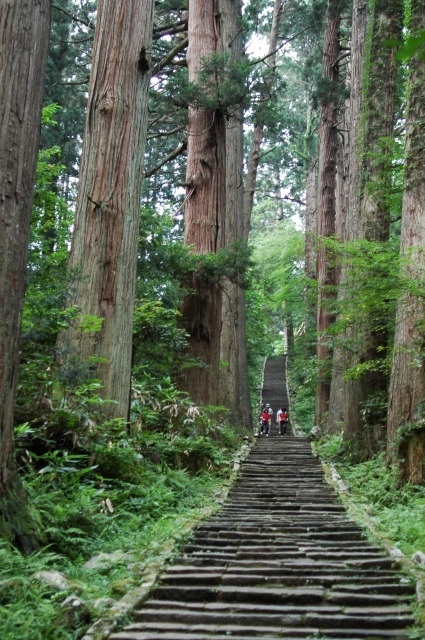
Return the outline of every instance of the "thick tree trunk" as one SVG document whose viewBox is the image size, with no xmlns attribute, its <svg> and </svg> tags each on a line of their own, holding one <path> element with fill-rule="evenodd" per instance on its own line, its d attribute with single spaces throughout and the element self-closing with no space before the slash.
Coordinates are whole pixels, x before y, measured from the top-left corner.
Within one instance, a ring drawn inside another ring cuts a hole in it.
<svg viewBox="0 0 425 640">
<path fill-rule="evenodd" d="M 151 45 L 154 0 L 100 0 L 98 6 L 88 104 L 75 222 L 70 261 L 70 271 L 76 276 L 71 291 L 71 302 L 82 309 L 82 316 L 95 316 L 103 322 L 99 331 L 86 331 L 83 325 L 73 327 L 63 338 L 71 363 L 74 358 L 79 362 L 92 362 L 93 376 L 99 378 L 103 385 L 102 397 L 113 401 L 104 405 L 104 412 L 107 417 L 128 418 L 131 366 L 132 323 L 136 270 L 143 159 L 147 121 L 147 93 L 149 88 L 150 70 L 149 54 Z"/>
<path fill-rule="evenodd" d="M 316 157 L 312 158 L 313 154 L 317 154 L 317 145 L 313 153 L 312 147 L 313 135 L 313 129 L 312 110 L 309 106 L 307 114 L 307 123 L 305 139 L 305 155 L 309 159 L 307 163 L 306 176 L 306 196 L 305 219 L 305 273 L 307 278 L 311 281 L 311 285 L 316 281 L 317 245 L 317 200 L 318 162 Z M 305 328 L 308 334 L 316 330 L 317 302 L 316 296 L 311 294 L 313 286 L 307 289 Z M 307 341 L 306 346 L 306 357 L 310 358 L 315 355 L 315 349 L 312 341 Z"/>
<path fill-rule="evenodd" d="M 420 431 L 414 429 L 415 424 L 423 424 L 425 396 L 425 363 L 423 355 L 425 302 L 422 295 L 408 292 L 399 301 L 397 310 L 391 378 L 390 383 L 387 427 L 388 431 L 388 457 L 391 462 L 396 458 L 396 450 L 395 439 L 397 434 L 401 435 L 400 428 L 410 428 L 401 442 L 419 438 Z M 404 262 L 402 268 L 403 276 L 415 283 L 422 282 L 425 268 L 425 183 L 423 167 L 423 159 L 425 152 L 425 60 L 418 50 L 409 62 L 407 111 L 406 116 L 406 137 L 404 189 L 402 210 L 401 255 Z M 411 478 L 413 482 L 423 481 L 423 436 L 422 426 L 422 454 L 415 459 L 400 462 L 402 478 L 407 479 Z M 425 11 L 423 3 L 419 0 L 411 0 L 411 36 L 419 35 L 425 28 Z"/>
<path fill-rule="evenodd" d="M 192 247 L 196 254 L 216 253 L 223 245 L 224 224 L 226 203 L 226 124 L 224 116 L 220 110 L 189 107 L 188 146 L 186 181 L 188 186 L 185 204 L 185 244 Z M 194 291 L 184 299 L 182 312 L 186 329 L 189 335 L 188 344 L 190 356 L 195 359 L 198 365 L 185 370 L 182 385 L 197 404 L 218 404 L 220 361 L 222 305 L 222 289 L 219 283 L 210 283 L 202 276 L 192 278 L 187 287 Z M 221 52 L 220 23 L 217 0 L 210 2 L 204 0 L 189 4 L 188 25 L 189 42 L 187 56 L 190 81 L 196 81 L 204 58 Z"/>
<path fill-rule="evenodd" d="M 335 235 L 335 200 L 336 178 L 337 134 L 336 130 L 338 101 L 337 94 L 338 70 L 337 61 L 340 48 L 339 36 L 340 16 L 339 0 L 328 0 L 328 7 L 325 31 L 322 70 L 322 76 L 327 82 L 326 94 L 322 98 L 319 134 L 318 200 L 317 205 L 317 237 L 318 241 L 317 256 L 317 279 L 318 291 L 317 314 L 317 375 L 315 424 L 323 425 L 328 410 L 332 353 L 328 346 L 324 333 L 333 322 L 333 313 L 329 306 L 335 293 L 331 290 L 335 283 L 335 274 L 333 254 L 325 245 L 322 240 Z"/>
<path fill-rule="evenodd" d="M 0 305 L 0 535 L 28 553 L 36 547 L 36 533 L 33 519 L 18 476 L 14 448 L 14 413 L 20 349 L 19 342 L 31 217 L 43 95 L 44 77 L 48 50 L 51 4 L 48 0 L 33 2 L 22 0 L 3 0 L 0 9 L 0 36 L 2 47 L 0 74 L 0 286 L 2 301 Z"/>
<path fill-rule="evenodd" d="M 317 194 L 317 162 L 312 162 L 308 165 L 306 177 L 306 201 L 305 224 L 305 272 L 308 279 L 316 280 L 316 234 Z"/>
<path fill-rule="evenodd" d="M 221 351 L 220 356 L 220 378 L 219 401 L 230 410 L 234 423 L 243 426 L 251 426 L 251 416 L 247 364 L 246 326 L 245 313 L 245 293 L 240 283 L 225 279 L 223 283 Z M 241 110 L 235 105 L 228 117 L 226 132 L 226 212 L 223 239 L 223 247 L 230 249 L 245 246 L 244 223 L 243 148 L 243 115 Z M 222 50 L 230 59 L 232 63 L 236 63 L 242 59 L 241 0 L 220 0 Z"/>
<path fill-rule="evenodd" d="M 401 37 L 402 15 L 402 4 L 400 0 L 385 1 L 379 0 L 374 6 L 374 16 L 368 16 L 367 6 L 356 0 L 353 6 L 352 58 L 351 62 L 352 76 L 350 100 L 350 163 L 349 198 L 351 214 L 347 222 L 344 239 L 348 241 L 360 238 L 379 242 L 389 239 L 390 221 L 388 199 L 391 177 L 390 168 L 392 159 L 387 141 L 393 136 L 394 124 L 396 75 L 395 49 L 387 46 L 386 41 L 390 38 L 395 40 Z M 344 436 L 347 440 L 355 440 L 362 455 L 371 455 L 376 446 L 372 432 L 366 432 L 362 414 L 366 400 L 386 391 L 387 382 L 383 374 L 372 372 L 344 382 L 342 400 Z M 373 330 L 373 318 L 368 322 L 358 320 L 347 332 L 345 338 L 349 346 L 345 351 L 344 366 L 346 370 L 360 363 L 385 357 L 386 335 Z M 350 275 L 348 266 L 341 282 L 341 296 L 351 295 L 344 289 L 345 278 Z"/>
<path fill-rule="evenodd" d="M 349 155 L 349 142 L 348 133 L 350 129 L 349 122 L 350 115 L 347 101 L 343 110 L 341 128 L 344 132 L 344 136 L 339 136 L 338 140 L 337 163 L 336 217 L 335 234 L 336 238 L 342 240 L 350 219 L 353 214 L 350 205 L 348 195 Z M 345 363 L 345 351 L 338 343 L 333 347 L 332 358 L 332 369 L 329 402 L 328 418 L 326 428 L 327 433 L 340 433 L 343 422 L 343 389 L 344 385 L 343 378 Z M 343 290 L 341 286 L 341 279 L 343 272 L 340 260 L 336 260 L 335 283 L 338 288 L 338 294 L 340 298 Z M 346 83 L 348 83 L 349 73 L 347 73 Z"/>
<path fill-rule="evenodd" d="M 187 181 L 188 191 L 185 207 L 185 242 L 198 254 L 215 253 L 221 249 L 232 250 L 244 237 L 242 165 L 243 151 L 242 115 L 237 105 L 232 105 L 225 114 L 221 109 L 189 108 Z M 182 311 L 189 337 L 189 354 L 204 366 L 185 369 L 182 385 L 198 404 L 220 404 L 228 408 L 234 421 L 246 425 L 250 423 L 250 409 L 246 360 L 245 316 L 244 293 L 237 281 L 222 277 L 218 283 L 207 283 L 202 275 L 187 284 L 194 292 L 183 301 Z M 213 2 L 197 2 L 189 5 L 189 38 L 188 57 L 189 79 L 193 81 L 197 79 L 203 59 L 213 54 L 224 54 L 231 64 L 240 59 L 242 54 L 240 19 L 241 4 L 239 0 L 217 0 Z"/>
</svg>

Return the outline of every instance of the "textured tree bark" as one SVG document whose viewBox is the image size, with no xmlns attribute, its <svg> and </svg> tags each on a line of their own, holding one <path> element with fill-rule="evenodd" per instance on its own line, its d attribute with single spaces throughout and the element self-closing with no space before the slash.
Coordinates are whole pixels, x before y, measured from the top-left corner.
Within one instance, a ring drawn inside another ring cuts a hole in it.
<svg viewBox="0 0 425 640">
<path fill-rule="evenodd" d="M 336 188 L 336 212 L 335 237 L 342 241 L 349 218 L 353 213 L 349 205 L 348 196 L 349 154 L 348 133 L 350 129 L 349 121 L 350 115 L 347 101 L 340 117 L 342 121 L 340 126 L 345 135 L 338 137 Z M 345 351 L 336 343 L 332 351 L 332 367 L 329 400 L 328 418 L 326 428 L 327 433 L 340 433 L 343 422 L 343 380 Z M 343 290 L 341 286 L 341 278 L 343 270 L 341 266 L 341 261 L 337 259 L 335 271 L 335 283 L 338 288 L 338 297 L 340 297 Z M 349 72 L 345 83 L 348 84 Z"/>
<path fill-rule="evenodd" d="M 359 237 L 359 204 L 360 158 L 357 147 L 358 142 L 361 112 L 362 86 L 367 17 L 367 5 L 355 0 L 353 4 L 351 44 L 351 52 L 347 83 L 350 91 L 350 97 L 346 106 L 344 118 L 345 122 L 343 127 L 346 132 L 344 148 L 345 164 L 347 168 L 346 190 L 348 202 L 341 209 L 342 216 L 341 227 L 341 238 L 345 242 Z M 350 355 L 345 347 L 341 345 L 336 347 L 333 353 L 332 378 L 329 407 L 329 415 L 328 430 L 333 433 L 341 431 L 344 427 L 344 409 L 350 383 L 344 381 L 343 377 L 349 365 L 349 359 Z M 346 289 L 347 266 L 343 266 L 341 274 L 338 295 L 340 301 L 346 299 L 349 294 Z M 359 411 L 354 391 L 351 400 L 356 407 L 353 413 Z M 348 331 L 344 335 L 345 342 L 351 339 Z"/>
<path fill-rule="evenodd" d="M 230 410 L 234 424 L 250 427 L 251 421 L 247 360 L 245 305 L 245 292 L 240 283 L 226 278 L 223 282 L 221 347 L 220 360 L 220 377 L 219 400 Z M 244 149 L 243 142 L 243 114 L 238 105 L 234 105 L 227 117 L 226 134 L 226 204 L 225 227 L 223 237 L 223 246 L 228 249 L 245 246 L 247 239 L 244 234 L 244 199 L 243 166 Z M 241 61 L 243 50 L 241 20 L 241 0 L 220 0 L 222 51 L 228 55 L 232 63 Z"/>
<path fill-rule="evenodd" d="M 50 1 L 11 0 L 2 2 L 0 9 L 0 39 L 2 46 L 0 74 L 0 284 L 2 301 L 0 305 L 0 536 L 7 539 L 27 553 L 35 549 L 37 536 L 35 525 L 18 476 L 14 448 L 14 413 L 20 349 L 19 343 L 32 205 L 42 106 L 44 79 L 48 48 L 51 5 Z"/>
<path fill-rule="evenodd" d="M 425 59 L 417 52 L 409 62 L 406 129 L 405 168 L 401 238 L 402 275 L 414 283 L 422 282 L 425 266 L 425 184 L 423 168 L 423 159 L 425 151 L 425 101 L 424 97 L 425 77 Z M 422 295 L 409 291 L 399 301 L 397 309 L 387 423 L 387 436 L 388 458 L 391 463 L 397 458 L 396 436 L 402 427 L 408 425 L 420 424 L 424 417 L 425 395 L 425 363 L 423 354 L 425 302 Z M 423 3 L 419 0 L 412 0 L 411 7 L 410 33 L 414 36 L 420 34 L 425 28 L 425 11 Z M 409 462 L 400 461 L 403 478 L 412 477 L 413 482 L 420 477 L 419 467 L 423 464 L 423 456 L 419 456 Z M 415 437 L 415 430 L 403 440 Z"/>
<path fill-rule="evenodd" d="M 317 375 L 315 424 L 323 425 L 328 409 L 330 386 L 331 358 L 332 354 L 323 332 L 333 323 L 333 314 L 330 308 L 330 302 L 334 295 L 332 288 L 335 283 L 335 272 L 332 252 L 327 248 L 322 240 L 335 235 L 335 200 L 336 178 L 337 133 L 336 129 L 338 100 L 336 91 L 338 78 L 337 60 L 340 48 L 339 36 L 340 16 L 339 0 L 328 0 L 328 6 L 324 39 L 322 76 L 328 83 L 326 94 L 322 98 L 319 133 L 318 199 L 317 204 L 317 239 L 318 239 L 316 272 L 318 291 L 316 327 L 318 334 L 316 351 L 318 368 Z"/>
<path fill-rule="evenodd" d="M 242 173 L 243 151 L 242 116 L 238 105 L 233 105 L 225 113 L 220 109 L 190 108 L 188 130 L 187 198 L 185 205 L 185 242 L 196 254 L 215 253 L 221 249 L 230 249 L 243 239 L 243 192 Z M 185 369 L 182 385 L 198 404 L 219 404 L 227 407 L 236 423 L 248 424 L 250 420 L 246 355 L 244 295 L 239 283 L 222 276 L 219 282 L 209 283 L 200 275 L 187 284 L 194 292 L 183 301 L 182 311 L 189 336 L 189 354 L 204 366 Z M 188 57 L 189 80 L 197 80 L 202 59 L 217 53 L 226 55 L 232 63 L 242 56 L 240 21 L 241 4 L 239 0 L 214 0 L 189 4 L 189 38 Z"/>
<path fill-rule="evenodd" d="M 224 115 L 220 110 L 190 107 L 188 123 L 188 147 L 186 181 L 188 186 L 184 212 L 185 216 L 185 244 L 191 247 L 196 254 L 215 253 L 222 247 L 226 200 L 225 168 L 226 164 L 226 127 Z M 188 342 L 189 353 L 201 366 L 188 367 L 184 372 L 182 385 L 197 404 L 218 404 L 222 303 L 222 289 L 217 282 L 209 283 L 203 275 L 187 283 L 192 292 L 182 303 L 182 312 L 186 329 L 189 335 Z M 221 52 L 219 0 L 210 2 L 202 1 L 189 4 L 188 23 L 188 34 L 189 42 L 187 54 L 189 81 L 196 81 L 203 61 L 207 56 Z"/>
<path fill-rule="evenodd" d="M 87 331 L 81 326 L 74 326 L 60 338 L 69 357 L 80 362 L 92 362 L 93 375 L 102 381 L 102 398 L 113 401 L 104 405 L 105 417 L 127 419 L 129 407 L 133 308 L 135 286 L 143 160 L 147 122 L 147 97 L 150 75 L 149 53 L 151 45 L 154 0 L 99 0 L 98 8 L 78 195 L 69 269 L 75 276 L 71 291 L 71 303 L 80 308 L 83 316 L 96 316 L 102 320 L 101 331 Z"/>
<path fill-rule="evenodd" d="M 316 267 L 317 257 L 316 253 L 317 243 L 316 232 L 317 234 L 317 200 L 318 162 L 316 157 L 308 161 L 306 172 L 306 197 L 305 220 L 305 273 L 307 278 L 311 281 L 316 281 Z M 306 294 L 308 297 L 306 307 L 307 311 L 305 320 L 306 332 L 316 330 L 317 301 L 315 297 L 311 296 L 308 290 Z M 309 106 L 307 114 L 307 123 L 305 139 L 306 155 L 310 159 L 313 154 L 312 146 L 313 134 L 312 108 Z M 315 355 L 315 346 L 308 340 L 306 348 L 306 357 L 309 358 Z M 317 147 L 313 153 L 317 154 Z"/>
<path fill-rule="evenodd" d="M 352 71 L 350 110 L 350 148 L 349 193 L 350 213 L 344 235 L 344 240 L 363 239 L 379 242 L 388 240 L 390 228 L 388 197 L 390 189 L 392 155 L 387 142 L 394 134 L 397 77 L 395 58 L 395 49 L 387 46 L 388 38 L 396 40 L 401 37 L 403 6 L 401 0 L 379 1 L 373 6 L 374 14 L 369 16 L 367 6 L 357 0 L 353 6 Z M 362 413 L 366 400 L 386 391 L 387 383 L 385 375 L 377 372 L 369 372 L 358 378 L 345 381 L 342 386 L 343 394 L 341 402 L 343 413 L 344 437 L 348 440 L 355 440 L 363 456 L 372 454 L 377 445 L 374 434 L 378 434 L 379 430 L 365 429 Z M 373 328 L 373 318 L 368 322 L 357 322 L 347 332 L 345 338 L 350 348 L 345 350 L 344 365 L 345 370 L 369 360 L 384 359 L 387 336 Z M 350 275 L 348 266 L 342 277 L 341 296 L 349 295 L 344 286 L 345 278 Z M 381 416 L 381 426 L 386 417 Z M 380 422 L 377 414 L 374 419 Z"/>
<path fill-rule="evenodd" d="M 400 476 L 399 478 L 401 483 L 421 484 L 425 484 L 425 433 L 423 429 L 411 434 L 401 444 L 399 450 L 399 454 L 401 462 L 400 467 Z"/>
</svg>

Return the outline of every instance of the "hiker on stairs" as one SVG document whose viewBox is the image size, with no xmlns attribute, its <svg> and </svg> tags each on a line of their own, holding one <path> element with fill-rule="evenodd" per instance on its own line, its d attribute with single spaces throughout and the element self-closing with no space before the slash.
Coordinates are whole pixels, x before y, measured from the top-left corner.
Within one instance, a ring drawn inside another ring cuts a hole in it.
<svg viewBox="0 0 425 640">
<path fill-rule="evenodd" d="M 276 423 L 278 427 L 279 431 L 279 435 L 286 435 L 287 430 L 288 420 L 289 420 L 287 410 L 285 407 L 281 407 L 278 411 L 276 415 Z"/>
<path fill-rule="evenodd" d="M 260 428 L 260 435 L 265 434 L 267 437 L 269 434 L 269 430 L 270 430 L 273 411 L 268 402 L 263 409 L 260 415 L 260 419 L 261 423 Z"/>
</svg>

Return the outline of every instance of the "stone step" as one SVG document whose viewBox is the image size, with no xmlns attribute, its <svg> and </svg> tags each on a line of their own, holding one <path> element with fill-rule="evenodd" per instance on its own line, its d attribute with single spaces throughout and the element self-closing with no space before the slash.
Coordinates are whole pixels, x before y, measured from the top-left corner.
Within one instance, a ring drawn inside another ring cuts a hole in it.
<svg viewBox="0 0 425 640">
<path fill-rule="evenodd" d="M 209 632 L 204 631 L 200 632 L 191 629 L 167 631 L 150 631 L 124 630 L 111 636 L 111 640 L 223 640 L 229 638 L 233 640 L 248 640 L 260 638 L 264 640 L 277 640 L 299 638 L 306 640 L 319 640 L 323 639 L 330 640 L 378 640 L 382 638 L 390 638 L 398 640 L 411 637 L 408 631 L 398 630 L 382 630 L 374 629 L 364 630 L 360 629 L 342 630 L 310 628 L 294 628 L 286 627 L 281 629 L 278 635 L 267 633 L 256 634 L 254 630 L 243 636 L 238 633 L 225 631 Z"/>
<path fill-rule="evenodd" d="M 226 616 L 234 613 L 243 617 L 257 611 L 251 604 L 218 602 L 196 603 L 187 603 L 179 601 L 167 601 L 168 610 L 198 613 L 222 613 Z M 329 615 L 343 612 L 350 616 L 365 616 L 370 615 L 373 610 L 373 615 L 410 616 L 411 612 L 409 605 L 399 605 L 380 607 L 342 607 L 335 605 L 322 604 L 320 605 L 309 605 L 308 613 L 317 613 Z M 286 605 L 278 605 L 262 604 L 260 610 L 261 615 L 270 616 L 297 615 L 305 611 L 305 607 L 290 604 Z M 164 601 L 156 599 L 153 597 L 149 600 L 149 604 L 140 611 L 136 612 L 135 619 L 140 619 L 148 609 L 155 610 L 157 616 L 159 610 L 164 609 Z"/>
<path fill-rule="evenodd" d="M 244 575 L 259 574 L 270 577 L 277 576 L 284 576 L 289 579 L 295 576 L 302 578 L 310 576 L 314 577 L 321 576 L 325 577 L 338 575 L 341 581 L 350 581 L 361 580 L 365 584 L 379 581 L 389 583 L 415 585 L 414 581 L 393 570 L 389 571 L 378 569 L 372 570 L 368 569 L 360 571 L 348 569 L 341 574 L 341 572 L 335 573 L 333 568 L 326 564 L 322 566 L 300 565 L 292 565 L 288 563 L 282 563 L 272 559 L 265 562 L 260 562 L 249 560 L 235 560 L 225 563 L 217 561 L 205 563 L 203 559 L 190 557 L 184 563 L 185 557 L 179 557 L 178 564 L 169 566 L 165 575 L 187 571 L 191 573 L 198 572 L 200 567 L 203 574 L 220 572 L 224 575 L 228 572 L 237 575 Z"/>
<path fill-rule="evenodd" d="M 318 610 L 306 612 L 304 608 L 293 609 L 287 608 L 283 611 L 274 613 L 258 611 L 243 611 L 225 610 L 215 611 L 176 609 L 168 606 L 160 608 L 146 608 L 136 616 L 136 624 L 142 622 L 145 629 L 148 623 L 177 623 L 177 625 L 211 625 L 245 628 L 261 627 L 265 630 L 273 628 L 276 633 L 281 627 L 289 624 L 293 627 L 307 625 L 332 628 L 363 628 L 378 627 L 384 629 L 403 629 L 408 624 L 413 624 L 415 620 L 410 616 L 399 612 L 391 614 L 387 612 L 378 613 L 375 609 L 364 609 L 362 613 L 354 612 L 350 614 L 343 613 L 342 609 L 336 607 L 323 611 Z"/>
<path fill-rule="evenodd" d="M 314 560 L 324 561 L 347 560 L 380 560 L 385 559 L 385 561 L 392 560 L 383 555 L 382 551 L 378 552 L 373 550 L 359 550 L 355 553 L 351 550 L 331 550 L 282 545 L 280 544 L 271 545 L 257 544 L 235 544 L 219 545 L 214 540 L 204 544 L 188 543 L 183 548 L 183 553 L 187 554 L 210 553 L 224 553 L 255 558 L 259 556 L 266 557 L 272 553 L 275 558 L 308 558 Z"/>
<path fill-rule="evenodd" d="M 375 606 L 396 605 L 406 601 L 408 597 L 397 594 L 359 593 L 355 591 L 341 590 L 337 591 L 327 590 L 318 584 L 313 587 L 302 586 L 280 587 L 258 586 L 238 586 L 238 590 L 231 586 L 218 585 L 198 586 L 165 585 L 158 586 L 154 593 L 155 598 L 165 600 L 180 600 L 184 602 L 197 602 L 201 600 L 205 602 L 217 601 L 239 603 L 252 603 L 257 606 L 264 603 L 273 604 L 297 604 L 305 606 L 313 604 L 317 605 L 323 602 L 349 606 Z"/>
<path fill-rule="evenodd" d="M 310 573 L 305 576 L 294 575 L 290 576 L 286 575 L 278 576 L 263 575 L 259 573 L 241 574 L 230 572 L 183 572 L 179 573 L 168 571 L 161 582 L 165 585 L 204 586 L 226 585 L 239 586 L 257 586 L 266 585 L 270 587 L 279 586 L 323 586 L 341 591 L 345 590 L 358 593 L 367 593 L 373 591 L 374 593 L 385 594 L 414 595 L 415 589 L 413 585 L 407 583 L 393 582 L 379 578 L 371 579 L 359 578 L 359 583 L 355 583 L 352 577 L 348 576 L 344 577 L 334 573 L 326 576 L 322 574 L 314 575 Z"/>
<path fill-rule="evenodd" d="M 350 520 L 333 489 L 326 483 L 320 461 L 312 455 L 309 443 L 303 438 L 291 434 L 279 436 L 274 423 L 269 437 L 258 437 L 223 505 L 215 517 L 199 525 L 174 563 L 167 568 L 149 599 L 136 612 L 134 622 L 111 636 L 111 640 L 219 640 L 282 639 L 377 640 L 381 638 L 408 639 L 413 623 L 412 602 L 415 591 L 414 581 L 398 570 L 396 561 L 386 555 L 378 546 L 370 544 L 357 524 Z M 267 360 L 263 393 L 263 402 L 270 402 L 275 410 L 287 402 L 284 357 Z"/>
</svg>

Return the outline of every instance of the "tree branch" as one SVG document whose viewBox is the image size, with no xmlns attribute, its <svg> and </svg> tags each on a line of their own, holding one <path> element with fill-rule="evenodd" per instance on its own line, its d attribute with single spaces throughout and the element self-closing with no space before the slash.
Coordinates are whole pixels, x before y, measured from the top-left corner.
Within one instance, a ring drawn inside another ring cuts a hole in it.
<svg viewBox="0 0 425 640">
<path fill-rule="evenodd" d="M 70 18 L 74 21 L 84 25 L 88 27 L 89 28 L 94 30 L 95 26 L 93 22 L 85 20 L 83 20 L 68 12 L 61 7 L 57 5 L 53 4 L 52 7 L 65 15 Z"/>
<path fill-rule="evenodd" d="M 186 37 L 179 42 L 174 48 L 170 50 L 168 54 L 159 62 L 153 67 L 152 75 L 154 76 L 158 73 L 173 60 L 175 56 L 187 47 L 188 42 L 188 38 Z"/>
<path fill-rule="evenodd" d="M 167 137 L 179 132 L 185 130 L 186 126 L 187 125 L 180 125 L 169 131 L 159 132 L 151 135 L 147 137 L 147 140 L 156 139 L 154 138 L 163 137 Z"/>
<path fill-rule="evenodd" d="M 186 150 L 187 146 L 187 142 L 188 141 L 184 140 L 171 152 L 159 163 L 153 167 L 148 171 L 145 172 L 144 177 L 146 178 L 151 176 L 161 169 L 165 164 L 182 154 Z"/>
<path fill-rule="evenodd" d="M 298 198 L 296 198 L 288 196 L 279 196 L 273 195 L 259 191 L 257 192 L 259 193 L 263 193 L 264 196 L 268 198 L 273 199 L 291 202 L 295 203 L 301 206 L 306 206 L 306 202 Z"/>
<path fill-rule="evenodd" d="M 187 30 L 187 19 L 185 19 L 169 25 L 159 27 L 153 30 L 153 40 L 157 40 L 166 35 L 173 35 Z"/>
</svg>

